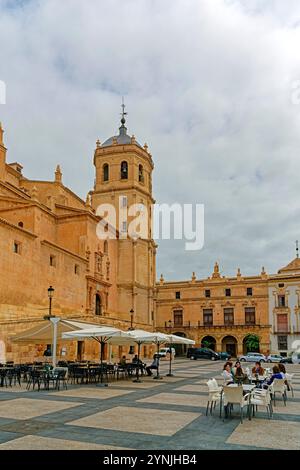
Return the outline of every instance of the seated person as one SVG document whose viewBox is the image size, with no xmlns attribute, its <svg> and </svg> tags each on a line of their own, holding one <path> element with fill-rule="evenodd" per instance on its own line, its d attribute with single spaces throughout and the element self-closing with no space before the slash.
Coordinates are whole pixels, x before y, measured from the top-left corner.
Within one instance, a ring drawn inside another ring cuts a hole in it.
<svg viewBox="0 0 300 470">
<path fill-rule="evenodd" d="M 256 365 L 252 368 L 252 374 L 258 374 L 259 376 L 263 376 L 265 372 L 264 368 L 261 365 L 260 361 L 258 361 L 254 364 Z"/>
<path fill-rule="evenodd" d="M 285 380 L 285 382 L 284 382 L 287 387 L 287 390 L 290 391 L 290 387 L 288 382 L 286 378 L 286 369 L 284 364 L 282 363 L 278 363 L 278 367 L 280 372 Z"/>
<path fill-rule="evenodd" d="M 238 361 L 237 361 L 233 370 L 233 377 L 235 382 L 244 382 L 247 378 L 247 376 L 242 367 L 240 362 Z"/>
<path fill-rule="evenodd" d="M 132 363 L 135 364 L 142 364 L 142 363 L 141 359 L 139 359 L 137 354 L 136 353 L 132 360 Z"/>
<path fill-rule="evenodd" d="M 221 375 L 223 376 L 224 380 L 224 384 L 227 385 L 234 383 L 233 376 L 231 370 L 230 364 L 226 363 L 225 363 L 222 374 Z"/>
<path fill-rule="evenodd" d="M 265 381 L 264 384 L 267 385 L 271 385 L 273 383 L 274 379 L 282 379 L 286 378 L 282 375 L 285 375 L 281 373 L 279 367 L 276 365 L 274 365 L 273 369 L 273 373 L 270 379 Z"/>
<path fill-rule="evenodd" d="M 225 366 L 229 365 L 230 367 L 230 371 L 233 376 L 233 363 L 230 361 L 226 361 L 224 367 L 225 370 Z"/>
<path fill-rule="evenodd" d="M 146 369 L 148 376 L 151 376 L 152 374 L 152 369 L 156 369 L 157 371 L 159 363 L 159 359 L 157 355 L 155 354 L 154 353 L 153 360 L 153 361 L 151 365 L 146 367 Z"/>
<path fill-rule="evenodd" d="M 139 365 L 141 369 L 144 369 L 146 365 L 147 364 L 144 364 L 140 358 L 139 359 L 137 354 L 133 357 L 132 362 L 132 364 L 135 365 Z"/>
<path fill-rule="evenodd" d="M 125 355 L 123 356 L 122 357 L 120 361 L 119 365 L 123 367 L 126 366 L 126 356 Z"/>
</svg>

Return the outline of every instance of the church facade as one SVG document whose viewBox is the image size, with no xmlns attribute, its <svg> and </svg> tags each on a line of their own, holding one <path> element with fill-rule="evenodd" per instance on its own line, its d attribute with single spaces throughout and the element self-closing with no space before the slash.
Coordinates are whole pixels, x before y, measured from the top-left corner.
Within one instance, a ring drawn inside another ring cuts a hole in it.
<svg viewBox="0 0 300 470">
<path fill-rule="evenodd" d="M 117 213 L 133 203 L 142 204 L 148 208 L 152 203 L 152 181 L 153 161 L 146 145 L 142 147 L 133 137 L 127 135 L 124 116 L 118 134 L 102 144 L 97 140 L 94 156 L 95 174 L 95 185 L 84 201 L 64 185 L 60 166 L 56 167 L 53 181 L 30 180 L 23 175 L 22 165 L 18 163 L 7 164 L 2 125 L 0 128 L 0 344 L 1 360 L 30 361 L 41 355 L 45 349 L 45 345 L 18 345 L 11 343 L 10 336 L 41 323 L 49 313 L 48 286 L 54 288 L 50 314 L 63 318 L 116 326 L 126 330 L 131 327 L 153 330 L 155 326 L 155 269 L 156 246 L 151 237 L 151 223 L 146 237 L 142 240 L 125 237 L 126 227 L 118 224 L 119 216 L 115 227 L 106 223 L 107 237 L 98 237 L 97 230 L 101 217 L 96 214 L 100 204 L 111 204 Z M 98 357 L 98 345 L 91 341 L 79 342 L 67 346 L 68 356 L 72 358 L 83 358 Z M 145 354 L 152 348 L 146 347 Z"/>
<path fill-rule="evenodd" d="M 281 352 L 286 355 L 291 348 L 292 340 L 300 336 L 299 317 L 300 267 L 298 257 L 293 263 L 292 269 L 281 269 L 277 275 L 267 274 L 263 268 L 258 276 L 245 276 L 238 270 L 235 277 L 222 277 L 216 262 L 212 275 L 206 279 L 197 279 L 194 273 L 189 281 L 166 282 L 163 277 L 156 281 L 156 246 L 152 234 L 152 175 L 154 164 L 147 145 L 141 145 L 134 136 L 128 136 L 123 113 L 118 134 L 103 142 L 97 141 L 94 155 L 95 183 L 84 201 L 63 184 L 63 174 L 58 164 L 52 181 L 31 180 L 25 177 L 21 163 L 7 163 L 3 129 L 0 124 L 0 363 L 9 360 L 20 362 L 38 360 L 47 345 L 17 345 L 10 341 L 11 336 L 43 322 L 49 311 L 48 289 L 51 285 L 54 289 L 50 313 L 60 317 L 120 327 L 124 329 L 138 328 L 176 333 L 194 339 L 197 345 L 206 345 L 218 351 L 226 350 L 233 355 L 239 355 L 249 348 L 249 335 L 255 336 L 259 343 L 258 348 L 262 353 Z M 122 218 L 133 205 L 146 209 L 147 231 L 143 239 L 127 236 L 128 225 L 135 216 Z M 67 357 L 71 359 L 94 359 L 99 356 L 98 345 L 91 341 L 79 341 L 67 344 Z M 116 215 L 113 221 L 106 219 L 103 209 L 107 206 L 113 207 Z M 153 353 L 152 348 L 147 346 L 142 351 L 144 357 Z M 129 348 L 118 348 L 117 355 L 123 354 Z M 99 237 L 99 222 L 106 235 Z"/>
</svg>

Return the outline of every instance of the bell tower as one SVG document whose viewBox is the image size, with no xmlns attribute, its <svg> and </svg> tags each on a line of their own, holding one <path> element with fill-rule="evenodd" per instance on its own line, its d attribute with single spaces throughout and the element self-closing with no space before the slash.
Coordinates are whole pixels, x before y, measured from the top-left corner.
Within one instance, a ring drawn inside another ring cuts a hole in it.
<svg viewBox="0 0 300 470">
<path fill-rule="evenodd" d="M 155 201 L 152 196 L 152 172 L 154 167 L 151 155 L 146 144 L 142 147 L 134 136 L 127 135 L 125 105 L 122 104 L 121 122 L 118 135 L 112 136 L 103 143 L 97 141 L 94 156 L 94 162 L 96 174 L 94 189 L 91 193 L 93 207 L 97 214 L 97 210 L 103 203 L 113 206 L 116 217 L 115 223 L 117 231 L 118 267 L 118 274 L 117 272 L 119 311 L 124 319 L 133 315 L 133 325 L 153 326 L 153 297 L 156 279 L 156 268 L 155 263 L 156 245 L 152 237 L 152 205 Z M 135 235 L 134 227 L 137 233 L 141 235 L 139 221 L 143 226 L 142 239 Z"/>
</svg>

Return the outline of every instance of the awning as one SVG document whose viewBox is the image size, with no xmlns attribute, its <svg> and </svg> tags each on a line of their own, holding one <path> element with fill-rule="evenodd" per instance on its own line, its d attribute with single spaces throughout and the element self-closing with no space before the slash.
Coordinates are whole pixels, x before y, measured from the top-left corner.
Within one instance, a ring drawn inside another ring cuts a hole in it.
<svg viewBox="0 0 300 470">
<path fill-rule="evenodd" d="M 14 336 L 10 337 L 10 340 L 15 343 L 21 343 L 26 344 L 33 343 L 38 344 L 40 343 L 51 344 L 53 340 L 53 325 L 49 320 L 45 320 L 37 326 L 26 330 Z M 61 319 L 57 325 L 57 336 L 58 340 L 62 340 L 62 334 L 71 331 L 75 331 L 83 329 L 92 328 L 96 326 L 98 327 L 103 325 L 89 323 L 72 320 Z"/>
</svg>

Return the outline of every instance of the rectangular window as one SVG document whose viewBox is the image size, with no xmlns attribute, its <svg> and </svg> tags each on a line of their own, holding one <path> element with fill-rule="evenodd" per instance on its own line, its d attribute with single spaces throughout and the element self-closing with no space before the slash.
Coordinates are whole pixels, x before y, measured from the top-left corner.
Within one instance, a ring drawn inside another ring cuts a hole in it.
<svg viewBox="0 0 300 470">
<path fill-rule="evenodd" d="M 75 264 L 74 269 L 74 273 L 78 275 L 79 275 L 79 265 Z"/>
<path fill-rule="evenodd" d="M 55 267 L 56 265 L 56 257 L 54 255 L 50 255 L 49 262 L 50 266 L 51 266 Z"/>
<path fill-rule="evenodd" d="M 225 294 L 227 297 L 231 296 L 231 290 L 232 289 L 228 288 L 226 289 L 225 290 Z"/>
<path fill-rule="evenodd" d="M 248 287 L 247 290 L 247 296 L 252 296 L 253 294 L 252 288 L 250 287 Z"/>
<path fill-rule="evenodd" d="M 176 291 L 175 293 L 175 297 L 176 299 L 180 299 L 181 297 L 180 291 Z"/>
<path fill-rule="evenodd" d="M 206 291 L 205 289 L 205 296 L 206 298 L 210 298 L 211 296 L 211 292 L 208 288 Z"/>
<path fill-rule="evenodd" d="M 245 310 L 245 324 L 248 325 L 255 325 L 255 307 L 246 307 Z"/>
<path fill-rule="evenodd" d="M 213 309 L 203 309 L 203 322 L 204 326 L 214 325 L 213 324 Z"/>
<path fill-rule="evenodd" d="M 174 327 L 183 326 L 183 311 L 181 310 L 175 310 L 173 311 L 174 321 Z"/>
<path fill-rule="evenodd" d="M 286 300 L 285 295 L 278 295 L 278 307 L 285 307 L 286 305 Z"/>
<path fill-rule="evenodd" d="M 21 243 L 16 241 L 14 241 L 13 248 L 13 252 L 17 254 L 20 254 L 21 252 Z"/>
<path fill-rule="evenodd" d="M 122 208 L 126 208 L 127 206 L 127 196 L 123 196 L 122 199 Z"/>
<path fill-rule="evenodd" d="M 280 332 L 284 333 L 288 332 L 288 315 L 286 314 L 278 314 L 277 317 L 277 332 L 282 333 Z"/>
<path fill-rule="evenodd" d="M 234 309 L 232 308 L 224 308 L 224 325 L 233 325 L 234 323 Z"/>
<path fill-rule="evenodd" d="M 286 350 L 288 349 L 288 345 L 287 336 L 278 336 L 278 350 Z"/>
<path fill-rule="evenodd" d="M 127 232 L 127 221 L 123 221 L 122 224 L 122 232 Z"/>
</svg>

